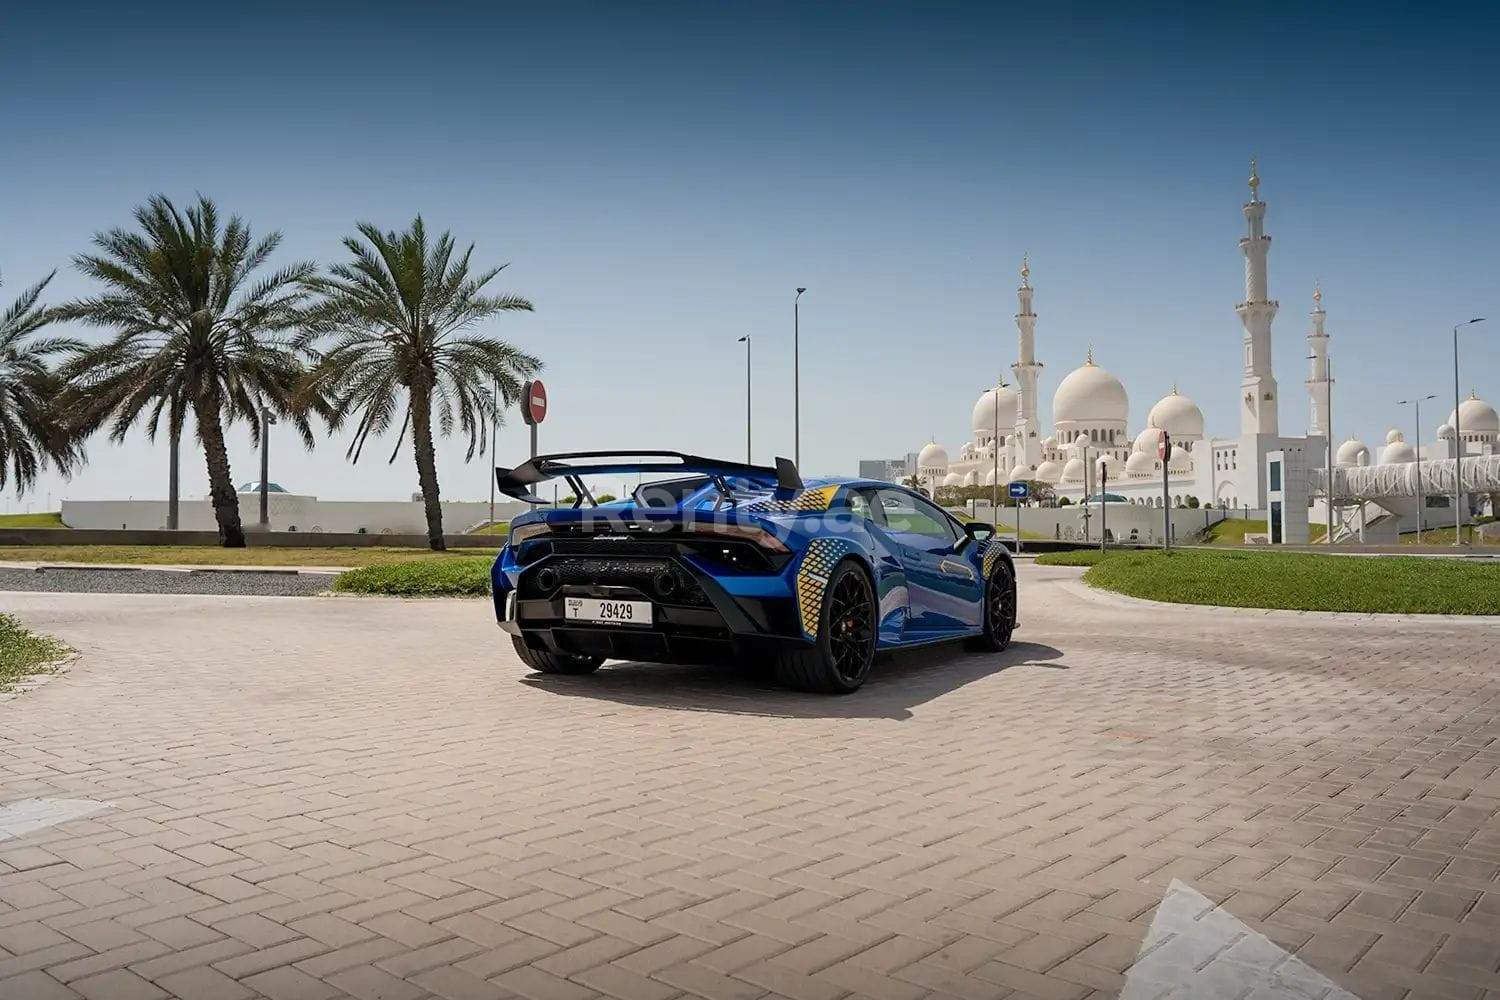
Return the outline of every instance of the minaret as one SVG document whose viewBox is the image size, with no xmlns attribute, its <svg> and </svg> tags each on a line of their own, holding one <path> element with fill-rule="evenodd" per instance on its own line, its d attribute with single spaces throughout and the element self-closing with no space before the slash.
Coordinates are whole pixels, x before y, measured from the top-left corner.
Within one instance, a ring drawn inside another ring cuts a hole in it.
<svg viewBox="0 0 1500 1000">
<path fill-rule="evenodd" d="M 1017 461 L 1035 468 L 1041 460 L 1041 438 L 1037 410 L 1037 385 L 1043 365 L 1035 359 L 1035 324 L 1037 318 L 1032 307 L 1033 288 L 1029 284 L 1029 258 L 1023 254 L 1023 265 L 1020 272 L 1022 283 L 1018 290 L 1019 312 L 1014 316 L 1019 333 L 1019 360 L 1011 366 L 1017 381 L 1019 395 L 1016 433 L 1023 446 L 1016 451 Z"/>
<path fill-rule="evenodd" d="M 1312 327 L 1307 337 L 1310 359 L 1310 370 L 1306 384 L 1311 400 L 1311 413 L 1308 432 L 1308 437 L 1330 437 L 1330 406 L 1331 383 L 1329 372 L 1327 348 L 1328 336 L 1324 329 L 1326 313 L 1321 304 L 1322 298 L 1320 285 L 1315 285 L 1314 299 L 1315 307 L 1311 313 Z"/>
<path fill-rule="evenodd" d="M 1253 159 L 1248 183 L 1252 198 L 1242 207 L 1247 223 L 1247 236 L 1238 243 L 1246 259 L 1246 298 L 1235 308 L 1244 328 L 1244 367 L 1240 408 L 1242 435 L 1275 435 L 1279 433 L 1277 388 L 1272 371 L 1271 326 L 1280 304 L 1268 298 L 1267 257 L 1271 242 L 1263 228 L 1266 204 L 1258 198 L 1259 179 Z"/>
</svg>

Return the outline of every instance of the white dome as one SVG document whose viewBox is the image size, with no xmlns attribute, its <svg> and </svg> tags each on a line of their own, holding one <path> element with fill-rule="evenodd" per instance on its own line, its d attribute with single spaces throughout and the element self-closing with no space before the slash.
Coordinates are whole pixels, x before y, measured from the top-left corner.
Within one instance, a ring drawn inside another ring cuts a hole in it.
<svg viewBox="0 0 1500 1000">
<path fill-rule="evenodd" d="M 1126 471 L 1128 476 L 1148 476 L 1155 472 L 1158 464 L 1155 457 L 1142 451 L 1138 450 L 1131 454 L 1126 463 Z"/>
<path fill-rule="evenodd" d="M 1080 432 L 1072 443 L 1071 447 L 1080 451 L 1093 446 L 1088 434 L 1085 432 Z"/>
<path fill-rule="evenodd" d="M 1389 430 L 1386 436 L 1386 444 L 1393 444 L 1404 441 L 1404 434 L 1400 429 L 1394 428 Z"/>
<path fill-rule="evenodd" d="M 971 470 L 964 475 L 962 485 L 967 486 L 974 486 L 979 484 L 979 477 L 976 470 Z"/>
<path fill-rule="evenodd" d="M 1008 481 L 1012 482 L 1029 481 L 1036 478 L 1036 473 L 1030 466 L 1023 463 L 1015 466 L 1010 472 Z"/>
<path fill-rule="evenodd" d="M 1403 440 L 1399 440 L 1386 445 L 1381 453 L 1380 464 L 1403 464 L 1417 461 L 1414 448 Z"/>
<path fill-rule="evenodd" d="M 1054 485 L 1062 479 L 1063 473 L 1063 468 L 1058 462 L 1049 460 L 1041 462 L 1036 471 L 1035 478 L 1040 481 Z"/>
<path fill-rule="evenodd" d="M 1056 450 L 1058 447 L 1058 442 L 1056 436 L 1049 436 L 1042 441 L 1041 447 L 1045 450 Z"/>
<path fill-rule="evenodd" d="M 1451 423 L 1445 423 L 1438 426 L 1437 433 L 1440 440 L 1451 440 L 1454 436 L 1454 429 Z"/>
<path fill-rule="evenodd" d="M 934 441 L 923 447 L 918 454 L 917 462 L 918 468 L 945 468 L 948 464 L 948 455 L 945 448 Z"/>
<path fill-rule="evenodd" d="M 996 475 L 995 471 L 992 467 L 984 474 L 983 485 L 996 485 Z"/>
<path fill-rule="evenodd" d="M 1500 415 L 1493 406 L 1471 394 L 1469 399 L 1462 401 L 1457 412 L 1459 431 L 1465 435 L 1476 434 L 1500 434 Z M 1455 422 L 1455 415 L 1451 412 L 1447 423 L 1452 426 Z"/>
<path fill-rule="evenodd" d="M 944 478 L 942 484 L 945 487 L 956 487 L 963 485 L 963 477 L 959 474 L 955 472 L 950 472 Z"/>
<path fill-rule="evenodd" d="M 1136 436 L 1133 447 L 1135 452 L 1148 455 L 1154 459 L 1158 451 L 1160 429 L 1156 427 L 1147 427 Z"/>
<path fill-rule="evenodd" d="M 1082 482 L 1084 475 L 1084 466 L 1083 461 L 1079 458 L 1075 457 L 1068 460 L 1064 465 L 1061 479 L 1065 482 Z"/>
<path fill-rule="evenodd" d="M 1350 438 L 1339 447 L 1336 453 L 1335 464 L 1339 466 L 1361 466 L 1369 464 L 1369 451 L 1366 445 L 1354 438 Z"/>
<path fill-rule="evenodd" d="M 1203 438 L 1204 420 L 1201 410 L 1191 398 L 1177 393 L 1175 389 L 1171 394 L 1163 398 L 1153 407 L 1148 416 L 1148 426 L 1165 430 L 1176 440 L 1195 440 Z"/>
<path fill-rule="evenodd" d="M 1169 461 L 1169 469 L 1173 472 L 1189 472 L 1192 467 L 1192 453 L 1184 446 L 1174 442 L 1172 455 Z"/>
<path fill-rule="evenodd" d="M 1059 429 L 1078 424 L 1125 424 L 1128 412 L 1128 397 L 1122 383 L 1105 369 L 1094 364 L 1090 361 L 1068 374 L 1058 386 L 1053 399 L 1053 422 Z"/>
<path fill-rule="evenodd" d="M 971 415 L 971 426 L 976 433 L 983 433 L 986 437 L 995 435 L 998 424 L 998 432 L 1003 435 L 1014 432 L 1017 417 L 1018 395 L 1014 388 L 1007 386 L 999 386 L 985 391 L 976 402 Z"/>
<path fill-rule="evenodd" d="M 1112 481 L 1116 479 L 1123 474 L 1123 463 L 1112 454 L 1106 454 L 1095 463 L 1095 467 L 1096 473 L 1101 463 L 1107 471 L 1107 478 Z"/>
</svg>

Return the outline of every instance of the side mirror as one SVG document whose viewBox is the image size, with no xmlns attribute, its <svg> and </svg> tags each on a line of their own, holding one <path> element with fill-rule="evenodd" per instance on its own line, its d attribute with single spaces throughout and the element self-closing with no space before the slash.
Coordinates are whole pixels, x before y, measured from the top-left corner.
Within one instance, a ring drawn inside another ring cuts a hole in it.
<svg viewBox="0 0 1500 1000">
<path fill-rule="evenodd" d="M 964 535 L 959 541 L 955 549 L 956 553 L 964 550 L 972 543 L 985 540 L 995 535 L 995 526 L 987 523 L 972 521 L 963 523 Z"/>
</svg>

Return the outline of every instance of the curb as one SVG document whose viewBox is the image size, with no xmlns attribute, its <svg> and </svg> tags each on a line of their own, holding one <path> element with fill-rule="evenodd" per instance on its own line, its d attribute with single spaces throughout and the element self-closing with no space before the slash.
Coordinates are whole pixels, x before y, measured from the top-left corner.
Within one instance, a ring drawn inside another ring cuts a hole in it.
<svg viewBox="0 0 1500 1000">
<path fill-rule="evenodd" d="M 0 562 L 0 569 L 27 571 L 39 573 L 50 571 L 82 571 L 108 573 L 128 573 L 153 572 L 195 575 L 200 574 L 237 574 L 294 576 L 298 575 L 319 576 L 335 576 L 348 570 L 342 567 L 216 566 L 205 566 L 158 564 L 124 565 L 116 564 L 66 563 L 18 563 Z"/>
<path fill-rule="evenodd" d="M 1101 604 L 1112 604 L 1122 608 L 1150 607 L 1182 613 L 1228 615 L 1340 621 L 1360 621 L 1389 624 L 1410 624 L 1440 622 L 1460 623 L 1473 627 L 1500 628 L 1500 616 L 1486 615 L 1415 614 L 1360 612 L 1307 611 L 1165 602 L 1133 597 L 1094 587 L 1078 579 L 1050 581 L 1075 596 Z"/>
</svg>

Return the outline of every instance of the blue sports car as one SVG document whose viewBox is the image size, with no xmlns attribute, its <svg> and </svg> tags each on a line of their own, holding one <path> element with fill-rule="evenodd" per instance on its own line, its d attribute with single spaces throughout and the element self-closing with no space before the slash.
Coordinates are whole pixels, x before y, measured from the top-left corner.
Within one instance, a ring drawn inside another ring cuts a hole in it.
<svg viewBox="0 0 1500 1000">
<path fill-rule="evenodd" d="M 877 651 L 963 638 L 978 651 L 1000 651 L 1008 645 L 1016 622 L 1016 584 L 1011 555 L 987 525 L 961 523 L 920 493 L 888 483 L 856 479 L 803 480 L 786 458 L 769 468 L 672 452 L 579 452 L 538 456 L 513 469 L 496 469 L 497 487 L 505 495 L 540 505 L 534 486 L 562 478 L 575 499 L 571 508 L 536 509 L 515 518 L 491 573 L 495 613 L 525 664 L 542 673 L 590 674 L 606 659 L 690 663 L 753 657 L 772 664 L 781 682 L 808 691 L 848 694 L 864 684 Z M 599 504 L 585 487 L 584 476 L 668 476 L 642 485 L 627 499 Z"/>
</svg>

